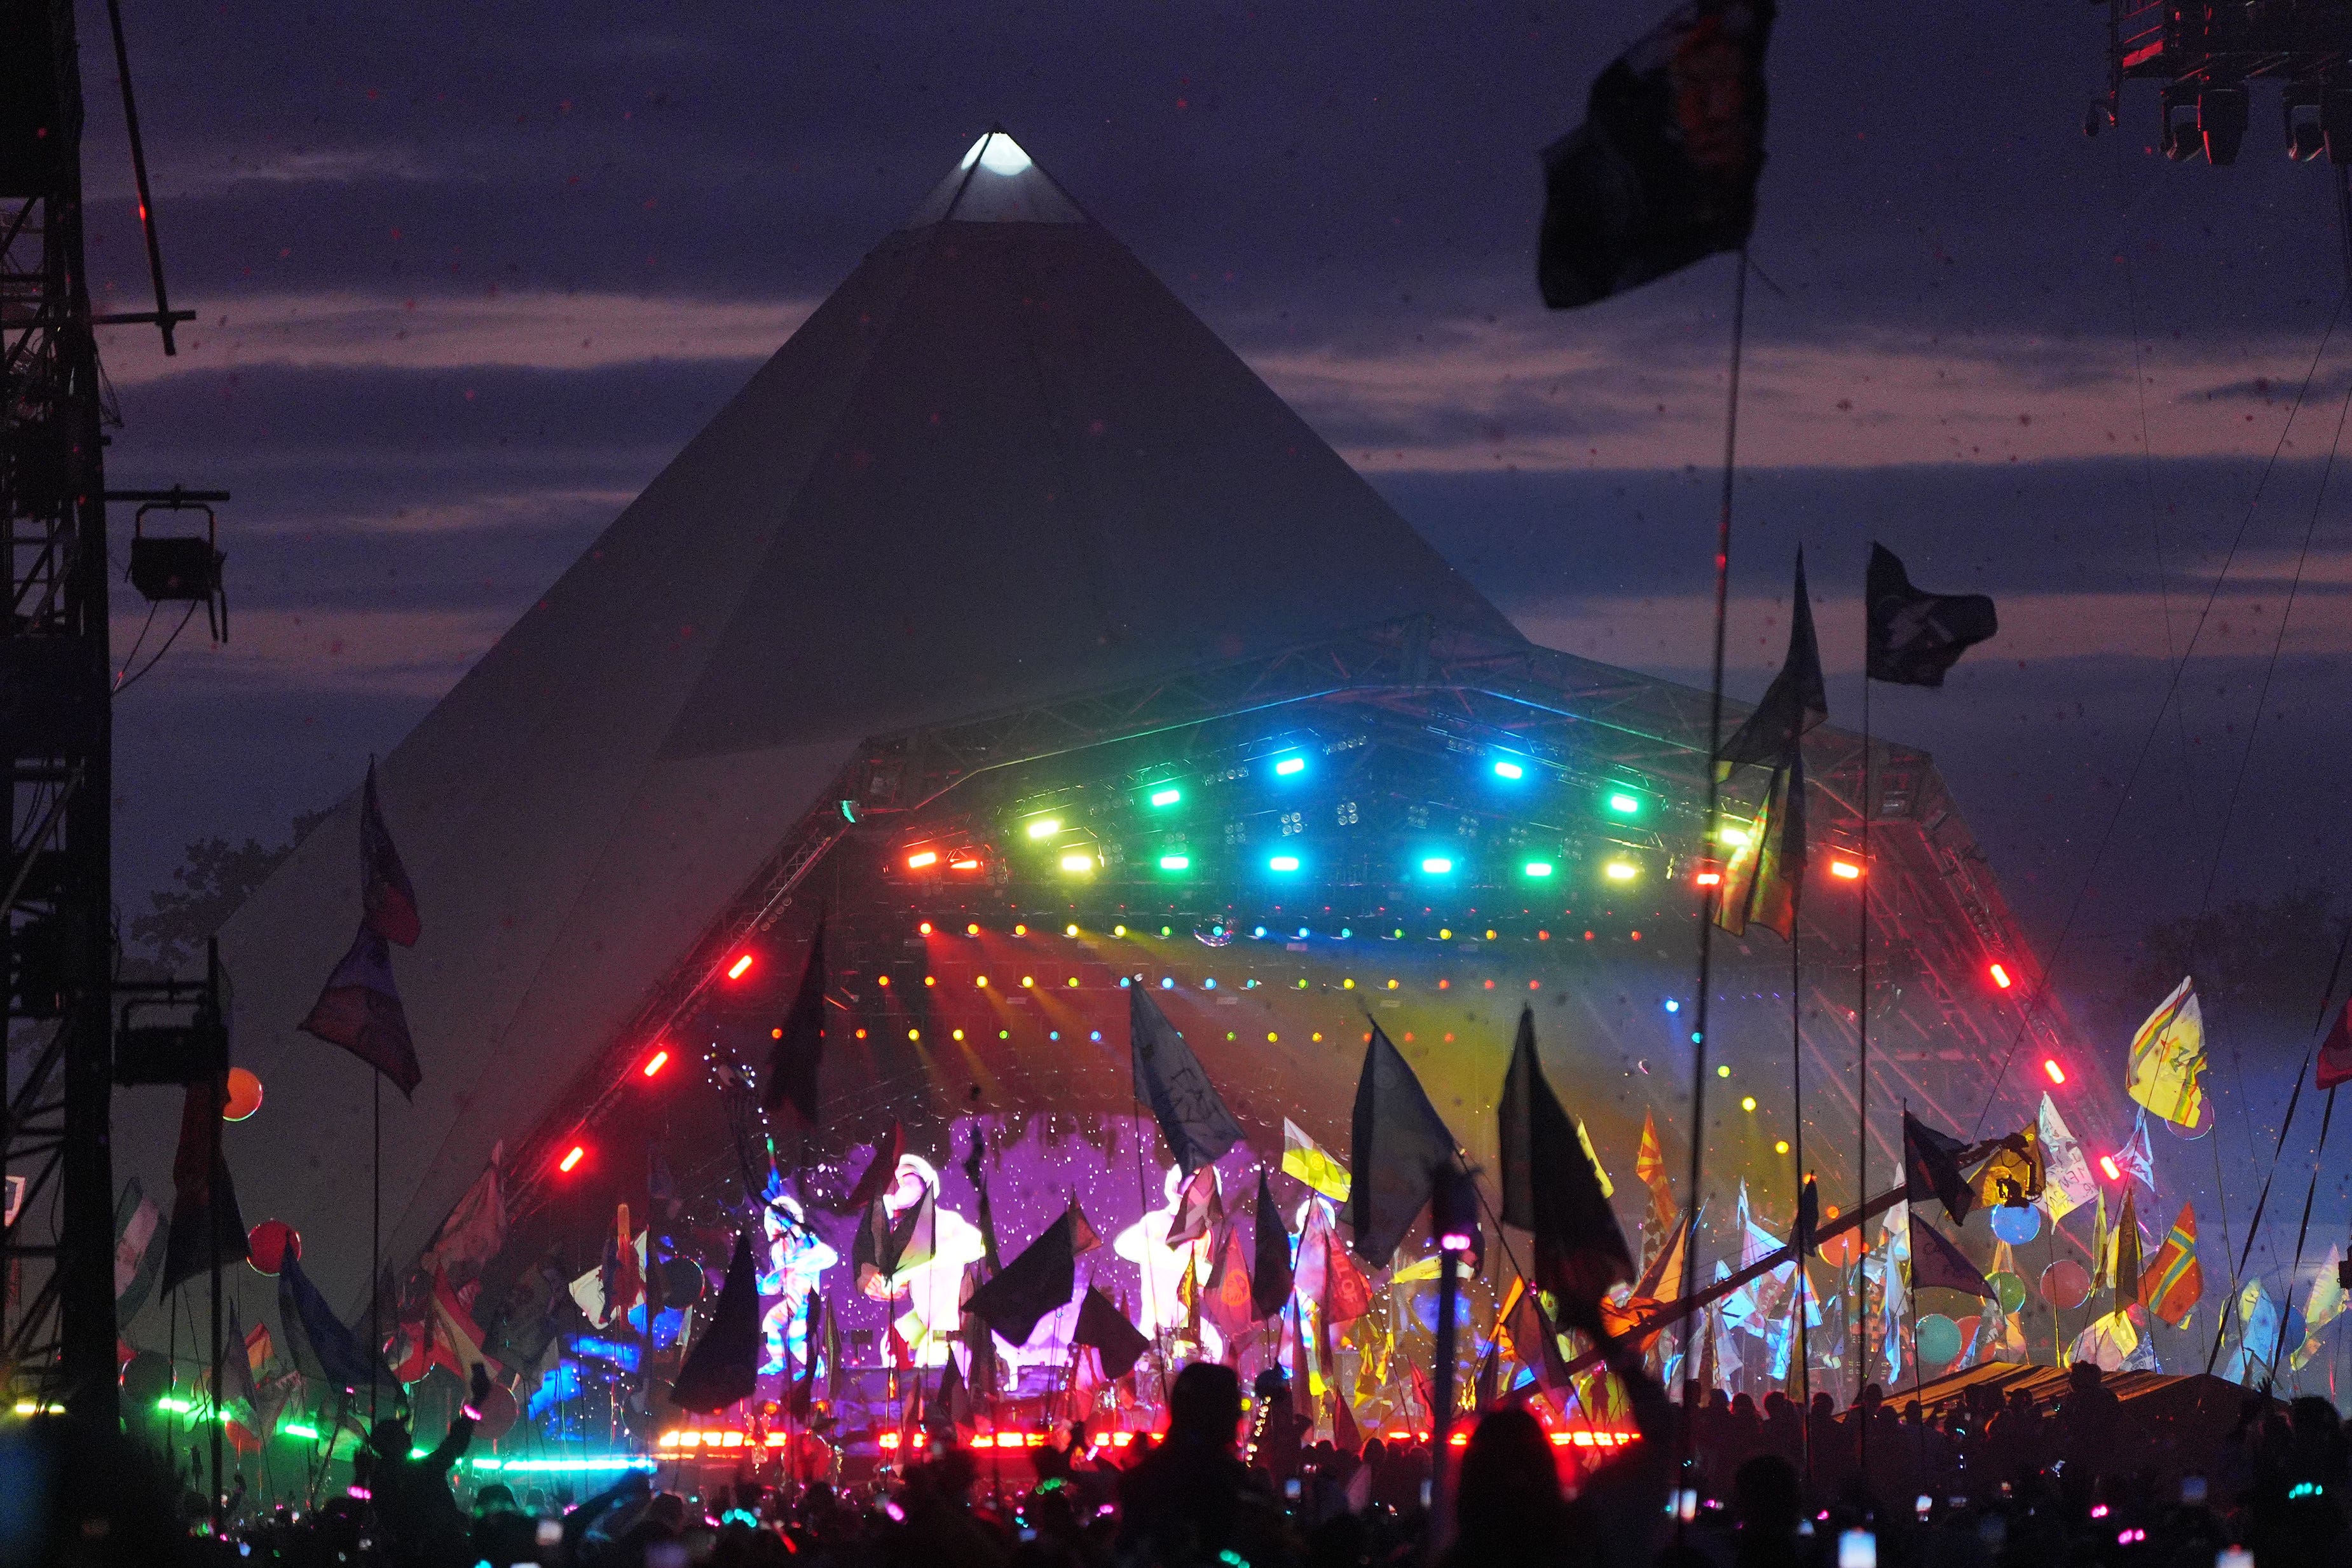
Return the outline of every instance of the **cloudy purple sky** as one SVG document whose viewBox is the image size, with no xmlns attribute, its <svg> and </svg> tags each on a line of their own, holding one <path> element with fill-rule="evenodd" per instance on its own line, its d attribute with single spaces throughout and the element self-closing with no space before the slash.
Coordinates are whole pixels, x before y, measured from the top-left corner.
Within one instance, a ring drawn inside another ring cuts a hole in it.
<svg viewBox="0 0 2352 1568">
<path fill-rule="evenodd" d="M 272 832 L 354 783 L 370 750 L 386 750 L 992 121 L 1000 120 L 1533 635 L 1560 648 L 1701 680 L 1732 263 L 1722 258 L 1625 299 L 1570 316 L 1544 313 L 1531 286 L 1538 147 L 1579 119 L 1586 81 L 1651 16 L 1583 2 L 1374 8 L 1328 23 L 1237 6 L 441 5 L 371 10 L 126 2 L 173 297 L 200 311 L 176 361 L 130 329 L 105 343 L 124 416 L 113 482 L 224 485 L 236 637 L 224 650 L 187 641 L 121 706 L 121 901 L 135 913 L 194 836 Z M 1885 538 L 1928 585 L 1996 594 L 2005 631 L 1939 694 L 1880 691 L 1878 727 L 1937 753 L 2019 905 L 2046 944 L 2066 920 L 2234 536 L 2244 537 L 2067 940 L 2067 981 L 2102 984 L 2147 915 L 2193 907 L 2215 859 L 2217 900 L 2340 873 L 2351 842 L 2344 677 L 2352 643 L 2346 476 L 2314 511 L 2352 370 L 2352 322 L 2319 354 L 2309 402 L 2286 424 L 2343 286 L 2327 172 L 2280 157 L 2265 98 L 2237 168 L 2176 167 L 2153 155 L 2153 98 L 2129 98 L 2123 131 L 2086 141 L 2079 121 L 2100 74 L 2101 12 L 2053 0 L 1968 29 L 1898 7 L 1790 6 L 1774 46 L 1771 152 L 1756 243 L 1733 639 L 1737 694 L 1759 691 L 1784 637 L 1790 554 L 1808 546 L 1840 721 L 1859 717 L 1857 584 L 1865 540 Z M 93 74 L 93 278 L 111 305 L 134 307 L 146 287 L 110 81 Z M 2305 528 L 2316 525 L 2252 751 L 2246 742 Z"/>
</svg>

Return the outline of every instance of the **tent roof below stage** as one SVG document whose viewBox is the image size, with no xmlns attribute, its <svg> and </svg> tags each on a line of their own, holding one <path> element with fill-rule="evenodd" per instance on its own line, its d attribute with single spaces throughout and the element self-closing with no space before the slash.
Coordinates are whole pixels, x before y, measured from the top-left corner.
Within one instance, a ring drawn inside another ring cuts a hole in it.
<svg viewBox="0 0 2352 1568">
<path fill-rule="evenodd" d="M 2207 1472 L 2237 1425 L 2247 1399 L 2269 1397 L 2214 1375 L 2127 1372 L 2106 1375 L 2102 1383 L 2120 1401 L 2129 1434 L 2124 1440 L 2141 1444 L 2147 1451 L 2141 1466 L 2169 1475 Z M 1991 1386 L 2005 1400 L 2017 1391 L 2028 1394 L 2046 1416 L 2070 1393 L 2069 1370 L 2042 1364 L 1984 1364 L 1924 1383 L 1915 1394 L 1906 1388 L 1889 1393 L 1888 1403 L 1898 1409 L 1917 1400 L 1935 1409 L 1959 1400 L 1971 1388 Z"/>
</svg>

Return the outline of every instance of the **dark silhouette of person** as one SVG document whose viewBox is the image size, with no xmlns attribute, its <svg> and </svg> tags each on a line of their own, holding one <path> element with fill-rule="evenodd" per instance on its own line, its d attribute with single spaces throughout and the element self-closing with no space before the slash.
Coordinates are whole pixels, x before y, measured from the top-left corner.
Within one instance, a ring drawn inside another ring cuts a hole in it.
<svg viewBox="0 0 2352 1568">
<path fill-rule="evenodd" d="M 386 1562 L 403 1568 L 437 1568 L 468 1562 L 469 1521 L 450 1493 L 449 1472 L 468 1448 L 478 1417 L 475 1412 L 489 1393 L 490 1381 L 485 1365 L 476 1363 L 470 1378 L 471 1401 L 451 1423 L 441 1443 L 425 1456 L 412 1458 L 412 1437 L 406 1423 L 394 1416 L 377 1421 L 369 1432 L 370 1488 L 380 1543 Z"/>
<path fill-rule="evenodd" d="M 1489 1412 L 1479 1419 L 1464 1450 L 1454 1490 L 1455 1531 L 1444 1561 L 1452 1568 L 1471 1568 L 1476 1564 L 1539 1563 L 1557 1555 L 1565 1529 L 1566 1511 L 1552 1447 L 1540 1424 L 1522 1408 L 1508 1407 Z"/>
<path fill-rule="evenodd" d="M 1282 1559 L 1280 1511 L 1234 1452 L 1242 1410 L 1239 1379 L 1233 1368 L 1196 1362 L 1181 1369 L 1170 1389 L 1167 1437 L 1153 1452 L 1121 1474 L 1119 1490 L 1122 1516 L 1117 1548 L 1124 1560 L 1173 1563 L 1215 1562 L 1220 1552 L 1231 1552 L 1255 1564 Z"/>
</svg>

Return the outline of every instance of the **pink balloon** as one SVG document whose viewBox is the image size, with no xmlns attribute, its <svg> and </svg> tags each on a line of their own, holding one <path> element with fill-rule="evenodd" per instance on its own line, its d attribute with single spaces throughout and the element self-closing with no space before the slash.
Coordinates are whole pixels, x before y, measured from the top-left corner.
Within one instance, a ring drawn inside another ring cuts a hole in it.
<svg viewBox="0 0 2352 1568">
<path fill-rule="evenodd" d="M 273 1218 L 256 1225 L 248 1235 L 249 1262 L 256 1270 L 266 1276 L 278 1276 L 289 1256 L 299 1260 L 301 1251 L 300 1237 L 289 1224 Z"/>
<path fill-rule="evenodd" d="M 2090 1275 L 2081 1264 L 2072 1260 L 2062 1260 L 2053 1263 L 2043 1270 L 2039 1282 L 2042 1295 L 2050 1305 L 2060 1310 L 2072 1310 L 2079 1306 L 2088 1298 L 2091 1289 Z"/>
</svg>

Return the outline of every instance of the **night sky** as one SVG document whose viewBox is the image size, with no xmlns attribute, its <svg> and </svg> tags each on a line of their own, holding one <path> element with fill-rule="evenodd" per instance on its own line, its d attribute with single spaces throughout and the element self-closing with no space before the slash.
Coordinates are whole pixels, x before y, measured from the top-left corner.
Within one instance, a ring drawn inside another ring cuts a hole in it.
<svg viewBox="0 0 2352 1568">
<path fill-rule="evenodd" d="M 210 651 L 195 627 L 120 707 L 118 900 L 131 915 L 198 835 L 271 835 L 352 786 L 994 120 L 1002 123 L 1538 641 L 1702 683 L 1733 263 L 1723 257 L 1599 308 L 1547 314 L 1532 285 L 1540 145 L 1579 120 L 1587 82 L 1654 13 L 1584 5 L 1360 8 L 1326 20 L 1223 6 L 413 5 L 370 11 L 127 3 L 173 300 L 200 313 L 170 361 L 147 332 L 112 330 L 104 348 L 123 414 L 110 482 L 223 486 L 234 641 Z M 2238 167 L 2173 166 L 2156 155 L 2153 88 L 2127 95 L 2122 129 L 2086 141 L 2082 113 L 2103 78 L 2104 12 L 2074 3 L 1957 13 L 1790 4 L 1775 36 L 1770 151 L 1754 250 L 1731 642 L 1735 695 L 1759 692 L 1784 643 L 1791 556 L 1806 545 L 1838 723 L 1860 724 L 1858 584 L 1867 539 L 1885 539 L 1927 588 L 1995 594 L 2005 629 L 1938 693 L 1877 688 L 1875 727 L 1934 751 L 2044 954 L 2064 931 L 2062 982 L 2078 993 L 2113 987 L 2147 918 L 2308 881 L 2337 886 L 2352 835 L 2344 709 L 2352 475 L 2320 483 L 2352 382 L 2352 321 L 2321 347 L 2343 286 L 2327 167 L 2286 162 L 2263 92 Z M 92 278 L 112 309 L 146 305 L 127 156 L 90 15 Z M 2311 544 L 2257 731 L 2256 706 L 2307 528 Z M 2193 632 L 2179 706 L 2158 712 Z M 117 652 L 141 631 L 124 592 Z"/>
</svg>

